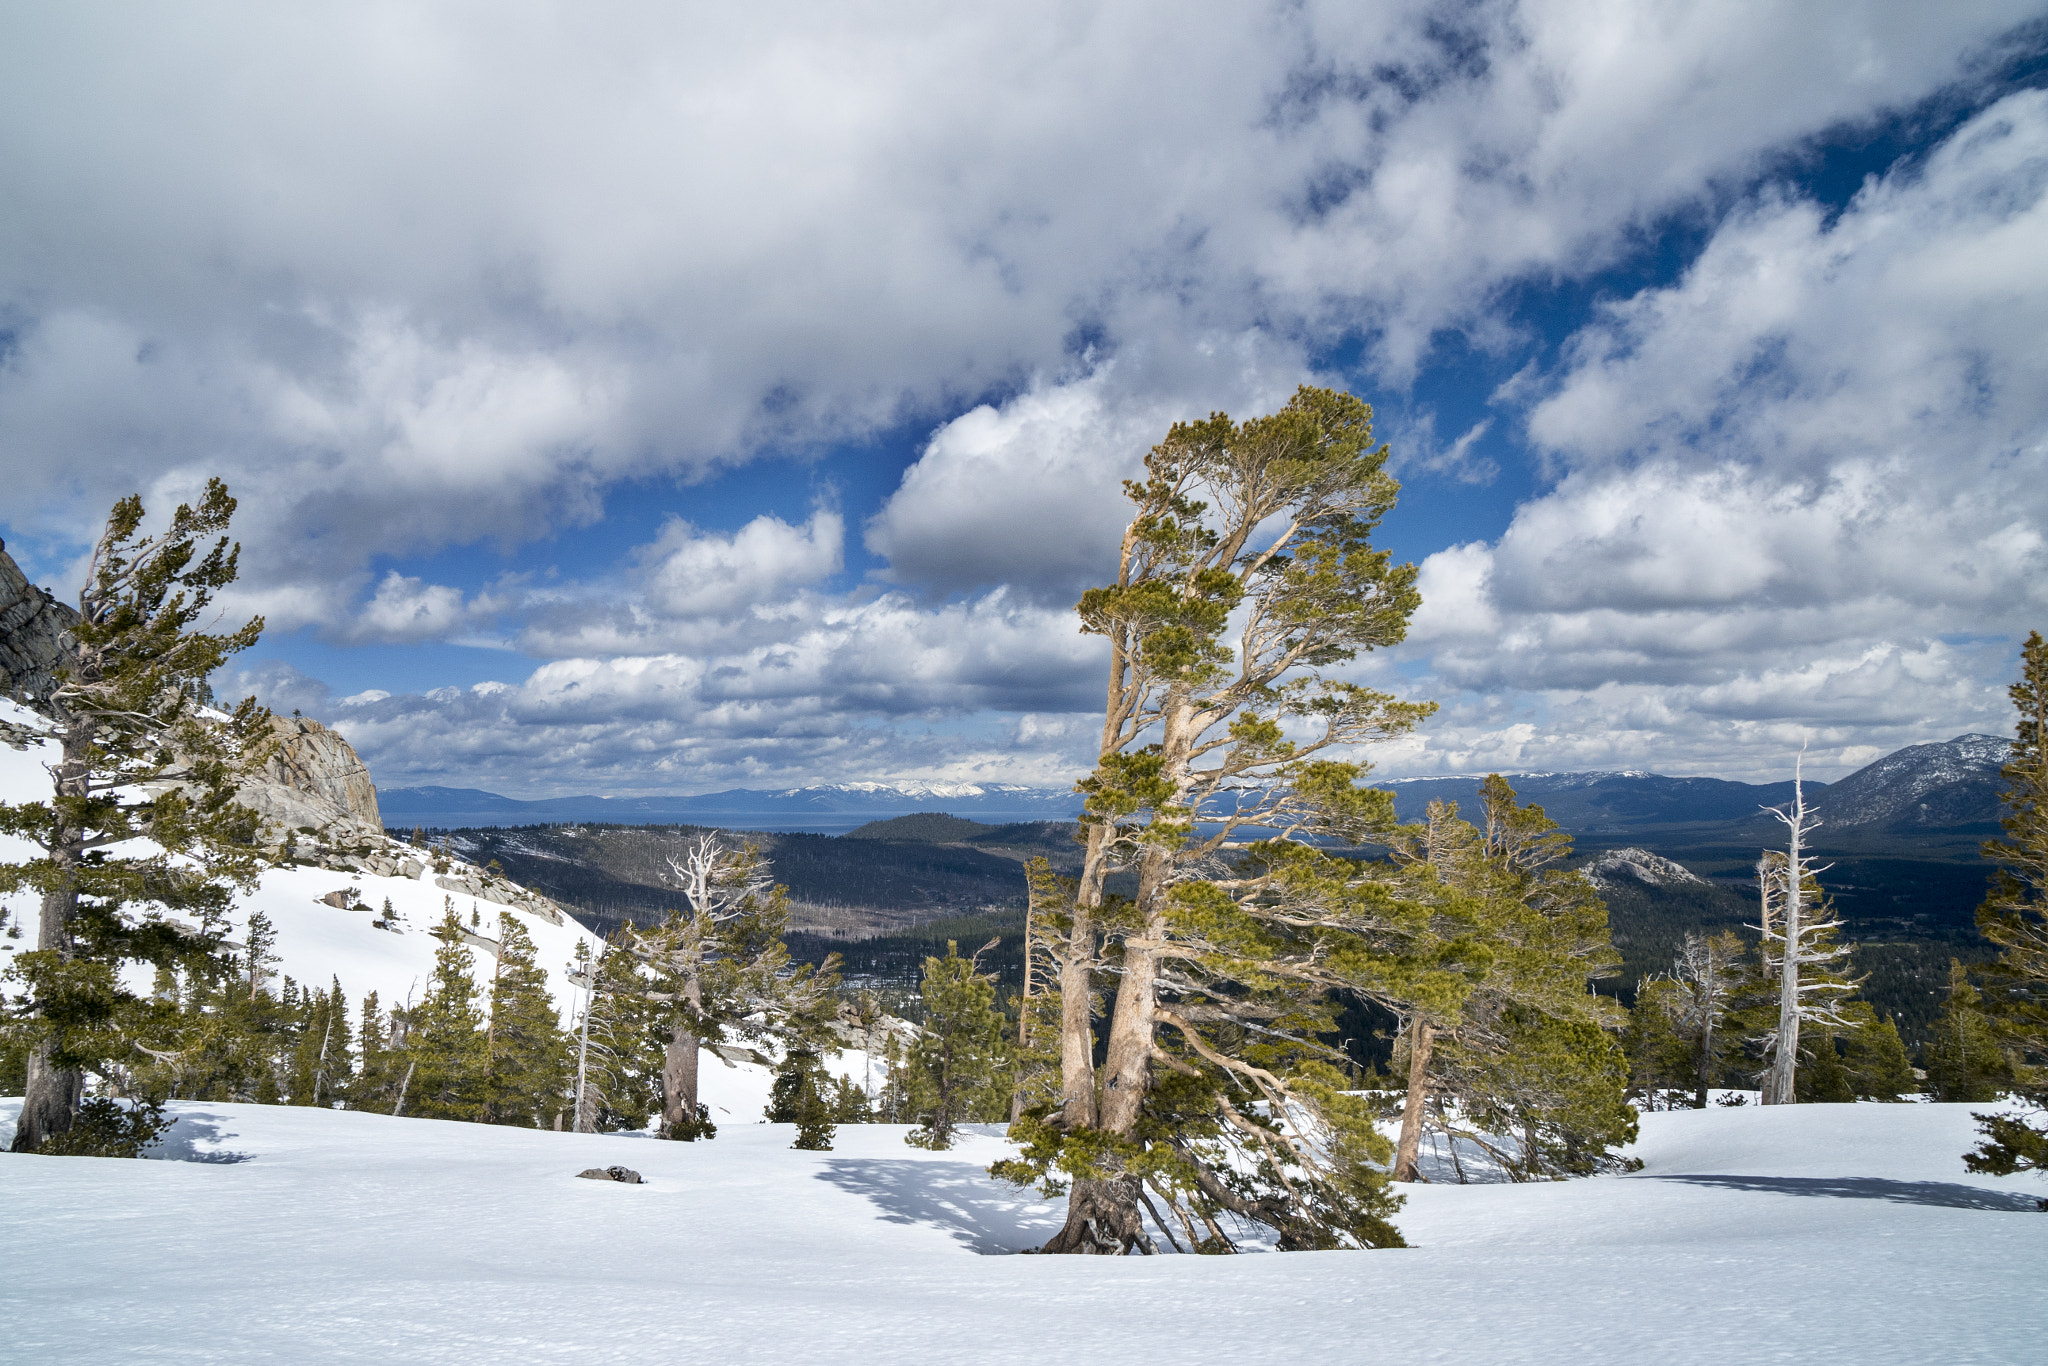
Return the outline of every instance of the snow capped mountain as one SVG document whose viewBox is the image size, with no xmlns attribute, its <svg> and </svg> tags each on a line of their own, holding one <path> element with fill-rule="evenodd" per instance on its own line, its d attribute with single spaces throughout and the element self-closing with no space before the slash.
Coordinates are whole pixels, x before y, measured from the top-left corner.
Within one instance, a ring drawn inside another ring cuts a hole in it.
<svg viewBox="0 0 2048 1366">
<path fill-rule="evenodd" d="M 1997 820 L 2003 784 L 1999 772 L 2010 756 L 2011 742 L 2004 737 L 1967 733 L 1947 741 L 1912 746 L 1888 755 L 1828 787 L 1815 807 L 1823 823 L 1836 829 L 1876 826 L 1927 828 L 1988 824 Z"/>
</svg>

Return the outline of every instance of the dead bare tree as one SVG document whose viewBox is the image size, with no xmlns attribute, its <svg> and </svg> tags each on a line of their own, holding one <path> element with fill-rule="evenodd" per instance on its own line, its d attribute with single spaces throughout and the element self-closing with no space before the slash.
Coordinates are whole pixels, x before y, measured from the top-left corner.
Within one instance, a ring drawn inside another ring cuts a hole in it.
<svg viewBox="0 0 2048 1366">
<path fill-rule="evenodd" d="M 1841 924 L 1831 913 L 1815 879 L 1831 865 L 1814 866 L 1805 857 L 1809 835 L 1821 824 L 1803 801 L 1803 752 L 1795 766 L 1795 796 L 1788 808 L 1765 808 L 1787 828 L 1788 846 L 1784 855 L 1768 854 L 1759 864 L 1762 952 L 1768 971 L 1774 971 L 1779 983 L 1778 1025 L 1766 1044 L 1771 1063 L 1763 1078 L 1762 1104 L 1796 1104 L 1796 1073 L 1802 1020 L 1837 1026 L 1846 1024 L 1835 1008 L 1853 986 L 1829 975 L 1806 976 L 1803 969 L 1824 967 L 1845 957 L 1848 951 L 1834 941 Z"/>
</svg>

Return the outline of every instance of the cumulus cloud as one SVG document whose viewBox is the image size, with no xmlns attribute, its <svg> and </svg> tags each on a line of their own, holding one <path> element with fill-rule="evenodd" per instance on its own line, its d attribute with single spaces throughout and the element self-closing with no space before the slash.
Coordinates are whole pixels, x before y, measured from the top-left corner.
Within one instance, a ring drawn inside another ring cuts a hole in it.
<svg viewBox="0 0 2048 1366">
<path fill-rule="evenodd" d="M 1451 547 L 1426 561 L 1414 641 L 1440 680 L 1469 690 L 1525 690 L 1606 725 L 1605 735 L 1656 731 L 1652 752 L 1696 751 L 1695 763 L 1740 749 L 1743 726 L 1906 741 L 1931 738 L 1963 721 L 2003 730 L 1996 678 L 2007 670 L 2007 648 L 1956 646 L 1957 639 L 2022 632 L 2048 614 L 2048 366 L 2033 339 L 2048 325 L 2048 270 L 2035 244 L 2048 238 L 2048 95 L 2029 91 L 2003 100 L 1958 130 L 1921 163 L 1871 183 L 1832 223 L 1814 205 L 1772 194 L 1728 220 L 1679 283 L 1616 303 L 1572 342 L 1564 369 L 1528 417 L 1529 430 L 1565 472 L 1552 491 L 1525 504 L 1497 543 Z"/>
<path fill-rule="evenodd" d="M 1114 555 L 1121 480 L 1174 417 L 1270 408 L 1331 348 L 1357 343 L 1376 382 L 1406 384 L 1447 330 L 1495 356 L 1530 344 L 1500 301 L 1526 281 L 1577 281 L 1627 256 L 1674 213 L 1716 217 L 1770 166 L 1825 129 L 1862 125 L 1977 73 L 2036 2 L 1643 5 L 1632 0 L 1228 4 L 690 7 L 631 2 L 486 10 L 373 0 L 351 5 L 13 9 L 0 26 L 0 469 L 37 542 L 82 541 L 113 497 L 137 488 L 165 508 L 220 472 L 243 497 L 244 582 L 230 605 L 346 642 L 509 639 L 543 664 L 531 678 L 484 691 L 350 700 L 348 725 L 388 764 L 418 763 L 431 737 L 453 771 L 608 774 L 642 758 L 671 781 L 863 763 L 1054 753 L 1086 668 L 1062 604 Z M 2020 98 L 1979 119 L 1926 163 L 1875 185 L 1837 222 L 1793 198 L 1745 198 L 1680 285 L 1619 302 L 1581 335 L 1526 413 L 1502 396 L 1559 476 L 1498 541 L 1448 550 L 1427 565 L 1418 669 L 1469 694 L 1506 737 L 1568 715 L 1669 735 L 1712 711 L 1706 690 L 1764 679 L 1798 711 L 1800 650 L 1847 680 L 1872 656 L 1929 661 L 1944 629 L 2001 629 L 2038 596 L 2040 515 L 2038 107 Z M 622 480 L 703 477 L 766 452 L 792 456 L 922 421 L 934 432 L 900 487 L 857 531 L 883 563 L 874 583 L 840 590 L 846 513 L 722 528 L 676 521 L 604 580 L 508 582 L 479 595 L 406 572 L 405 559 L 469 545 L 521 546 L 596 520 Z M 1483 423 L 1414 457 L 1425 476 L 1484 483 Z M 1673 698 L 1679 720 L 1636 723 Z"/>
<path fill-rule="evenodd" d="M 1388 5 L 972 7 L 709 9 L 626 3 L 497 11 L 389 4 L 144 11 L 18 10 L 5 21 L 0 146 L 14 211 L 0 219 L 0 290 L 11 340 L 0 396 L 14 496 L 83 532 L 111 495 L 139 486 L 167 499 L 216 471 L 252 495 L 244 534 L 275 625 L 344 622 L 375 558 L 491 539 L 516 542 L 596 516 L 606 486 L 651 471 L 700 471 L 768 447 L 828 441 L 1061 368 L 1080 333 L 1115 351 L 1255 329 L 1276 339 L 1280 387 L 1299 375 L 1287 339 L 1364 333 L 1390 375 L 1407 373 L 1440 327 L 1489 328 L 1483 306 L 1507 280 L 1595 266 L 1653 216 L 1694 201 L 1783 142 L 1924 94 L 2031 8 L 2023 4 L 1782 6 L 1699 4 L 1659 18 L 1635 5 L 1552 0 L 1446 9 L 1419 1 Z"/>
<path fill-rule="evenodd" d="M 1078 635 L 1067 615 L 1024 604 L 999 591 L 932 611 L 896 594 L 857 604 L 814 604 L 809 616 L 762 642 L 722 651 L 565 658 L 546 663 L 518 684 L 495 683 L 402 696 L 363 694 L 346 700 L 335 721 L 385 783 L 444 781 L 452 773 L 522 791 L 689 791 L 736 781 L 772 783 L 930 776 L 1056 782 L 1085 760 L 1085 736 L 1066 716 L 1091 705 L 1101 666 L 1097 644 Z M 301 675 L 275 671 L 241 680 L 272 704 L 309 694 Z"/>
</svg>

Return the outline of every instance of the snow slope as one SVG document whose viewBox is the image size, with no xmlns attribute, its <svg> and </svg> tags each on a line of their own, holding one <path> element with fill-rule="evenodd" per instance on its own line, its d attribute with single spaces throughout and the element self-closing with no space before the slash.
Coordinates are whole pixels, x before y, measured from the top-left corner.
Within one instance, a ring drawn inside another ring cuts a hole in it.
<svg viewBox="0 0 2048 1366">
<path fill-rule="evenodd" d="M 842 1127 L 836 1152 L 792 1152 L 788 1127 L 729 1123 L 712 1143 L 686 1145 L 273 1107 L 184 1103 L 166 1162 L 0 1156 L 0 1355 L 42 1362 L 787 1362 L 1130 1360 L 1456 1363 L 1717 1362 L 1999 1363 L 2036 1361 L 2048 1315 L 2038 1290 L 2048 1239 L 2040 1182 L 1966 1176 L 1957 1155 L 1971 1142 L 1969 1107 L 1860 1105 L 1646 1114 L 1639 1174 L 1550 1184 L 1418 1188 L 1399 1221 L 1414 1248 L 1380 1252 L 1111 1260 L 988 1256 L 1042 1241 L 1060 1209 L 987 1180 L 981 1170 L 1005 1145 L 991 1130 L 944 1154 L 908 1148 L 898 1127 Z M 576 1170 L 615 1162 L 638 1169 L 646 1186 L 578 1181 Z"/>
<path fill-rule="evenodd" d="M 308 986 L 325 987 L 337 976 L 353 1008 L 373 989 L 385 1008 L 419 998 L 426 988 L 438 942 L 428 933 L 440 920 L 448 893 L 436 885 L 430 868 L 416 878 L 388 877 L 301 866 L 268 869 L 256 890 L 239 898 L 232 914 L 232 941 L 244 945 L 249 914 L 260 909 L 277 930 L 275 971 Z M 565 914 L 558 925 L 541 916 L 457 894 L 453 903 L 466 926 L 475 910 L 481 936 L 495 940 L 499 913 L 516 917 L 536 942 L 538 962 L 550 972 L 549 989 L 566 1023 L 574 1004 L 574 990 L 565 973 L 579 939 L 596 949 L 600 941 Z M 0 801 L 47 800 L 51 788 L 43 764 L 50 744 L 19 751 L 0 745 Z M 21 939 L 0 938 L 0 972 L 18 949 L 34 946 L 36 897 L 26 893 L 0 899 L 10 913 L 9 925 L 23 927 Z M 348 888 L 372 911 L 345 910 L 321 903 L 321 896 Z M 14 837 L 0 836 L 0 861 L 33 857 L 33 846 Z M 398 916 L 398 932 L 373 928 L 374 913 L 388 899 Z M 490 977 L 489 952 L 472 944 L 470 951 L 479 981 Z M 0 718 L 34 720 L 13 704 L 0 700 Z M 131 986 L 147 987 L 148 969 L 131 969 Z"/>
</svg>

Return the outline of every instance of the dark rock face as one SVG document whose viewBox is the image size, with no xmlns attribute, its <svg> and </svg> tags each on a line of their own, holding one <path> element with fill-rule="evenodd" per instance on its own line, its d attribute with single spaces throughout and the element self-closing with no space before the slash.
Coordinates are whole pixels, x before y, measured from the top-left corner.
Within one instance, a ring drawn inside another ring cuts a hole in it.
<svg viewBox="0 0 2048 1366">
<path fill-rule="evenodd" d="M 636 1172 L 623 1166 L 587 1169 L 577 1174 L 579 1178 L 616 1182 L 624 1184 L 643 1184 L 643 1178 Z"/>
<path fill-rule="evenodd" d="M 79 618 L 76 610 L 56 600 L 50 593 L 30 583 L 0 542 L 0 696 L 41 697 L 56 685 L 53 672 L 63 655 L 61 638 Z"/>
</svg>

